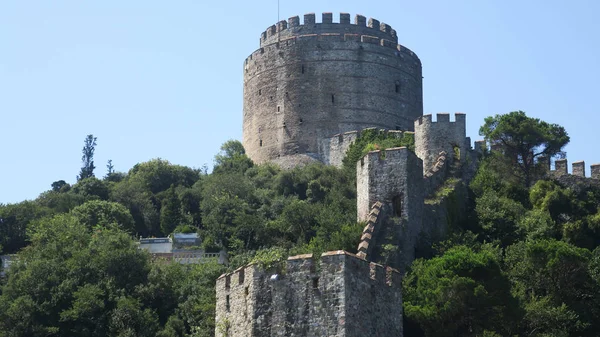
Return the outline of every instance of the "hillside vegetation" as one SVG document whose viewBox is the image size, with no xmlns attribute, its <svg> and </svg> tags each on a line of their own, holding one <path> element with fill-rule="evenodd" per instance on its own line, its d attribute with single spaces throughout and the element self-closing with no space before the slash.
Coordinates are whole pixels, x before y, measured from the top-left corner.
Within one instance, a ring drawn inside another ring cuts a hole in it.
<svg viewBox="0 0 600 337">
<path fill-rule="evenodd" d="M 315 164 L 286 171 L 271 165 L 254 165 L 238 141 L 227 141 L 216 155 L 213 173 L 172 164 L 160 158 L 136 165 L 126 173 L 114 172 L 111 161 L 108 176 L 95 178 L 93 156 L 96 139 L 90 135 L 85 139 L 80 175 L 73 186 L 59 180 L 35 200 L 0 206 L 0 249 L 3 254 L 18 254 L 18 259 L 0 285 L 0 337 L 37 336 L 214 336 L 215 280 L 222 273 L 254 260 L 270 261 L 301 253 L 342 249 L 355 251 L 364 224 L 356 223 L 356 175 L 353 164 L 366 150 L 397 146 L 412 146 L 412 139 L 384 139 L 380 134 L 366 135 L 352 147 L 342 169 Z M 480 131 L 497 150 L 484 155 L 470 189 L 472 200 L 467 222 L 456 225 L 446 241 L 436 243 L 428 253 L 415 261 L 405 277 L 403 287 L 406 336 L 596 336 L 600 328 L 600 181 L 570 177 L 549 179 L 542 168 L 546 158 L 563 156 L 562 149 L 569 140 L 564 128 L 528 117 L 522 111 L 488 118 Z M 198 231 L 207 250 L 227 249 L 231 266 L 214 264 L 184 265 L 152 262 L 148 253 L 136 249 L 135 238 L 167 235 L 175 231 Z"/>
</svg>

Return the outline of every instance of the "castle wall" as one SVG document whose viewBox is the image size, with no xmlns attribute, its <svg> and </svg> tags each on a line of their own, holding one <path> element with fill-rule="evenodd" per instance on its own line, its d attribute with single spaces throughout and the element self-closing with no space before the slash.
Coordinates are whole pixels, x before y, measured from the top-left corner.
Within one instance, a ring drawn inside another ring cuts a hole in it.
<svg viewBox="0 0 600 337">
<path fill-rule="evenodd" d="M 449 114 L 437 114 L 437 121 L 433 123 L 431 115 L 425 115 L 417 119 L 414 124 L 415 134 L 415 151 L 418 157 L 423 160 L 423 173 L 426 174 L 437 161 L 441 151 L 445 151 L 448 155 L 447 160 L 453 161 L 455 156 L 455 147 L 460 150 L 460 160 L 464 163 L 471 145 L 467 143 L 466 132 L 466 116 L 461 113 L 455 113 L 455 122 L 451 122 Z"/>
<path fill-rule="evenodd" d="M 248 57 L 244 64 L 244 98 L 243 143 L 249 157 L 258 164 L 284 156 L 300 154 L 318 154 L 320 141 L 333 135 L 369 127 L 389 129 L 413 130 L 415 119 L 422 115 L 422 77 L 420 60 L 413 52 L 397 44 L 397 38 L 390 27 L 370 19 L 370 27 L 364 17 L 358 17 L 354 25 L 344 18 L 341 23 L 330 23 L 328 15 L 322 23 L 313 23 L 314 16 L 305 17 L 305 24 L 300 24 L 298 18 L 292 18 L 269 29 L 261 36 L 261 48 Z"/>
<path fill-rule="evenodd" d="M 548 171 L 549 177 L 555 178 L 559 178 L 566 175 L 569 175 L 568 170 L 568 162 L 566 158 L 555 160 L 554 165 L 554 169 Z M 583 161 L 572 162 L 572 168 L 571 175 L 586 178 L 585 162 Z M 590 178 L 595 179 L 600 179 L 600 164 L 591 164 L 590 167 Z"/>
<path fill-rule="evenodd" d="M 217 280 L 216 337 L 242 337 L 293 336 L 306 337 L 338 336 L 343 337 L 374 336 L 402 336 L 402 306 L 400 274 L 395 270 L 368 262 L 352 254 L 342 251 L 335 251 L 322 254 L 319 268 L 315 267 L 315 262 L 310 254 L 288 258 L 285 273 L 266 272 L 256 266 L 250 266 L 222 276 Z M 245 274 L 240 284 L 240 273 Z M 227 300 L 231 304 L 227 311 Z"/>
<path fill-rule="evenodd" d="M 321 143 L 320 156 L 325 164 L 340 167 L 343 165 L 343 160 L 345 157 L 346 153 L 352 144 L 357 140 L 360 135 L 360 131 L 352 131 L 341 134 L 335 135 L 329 138 L 324 138 Z"/>
</svg>

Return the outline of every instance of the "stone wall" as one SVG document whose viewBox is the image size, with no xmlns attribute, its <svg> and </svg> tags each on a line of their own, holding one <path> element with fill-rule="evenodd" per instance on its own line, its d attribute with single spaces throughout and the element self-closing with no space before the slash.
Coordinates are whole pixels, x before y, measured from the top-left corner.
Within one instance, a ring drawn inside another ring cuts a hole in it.
<svg viewBox="0 0 600 337">
<path fill-rule="evenodd" d="M 450 114 L 441 113 L 437 115 L 437 121 L 434 122 L 431 115 L 425 115 L 419 118 L 415 122 L 415 151 L 418 157 L 423 160 L 423 174 L 427 173 L 437 161 L 439 154 L 443 151 L 448 154 L 447 160 L 451 162 L 454 160 L 456 155 L 455 150 L 459 150 L 458 156 L 461 162 L 465 161 L 470 149 L 470 144 L 467 139 L 466 134 L 466 116 L 461 113 L 456 113 L 454 122 L 450 122 Z"/>
<path fill-rule="evenodd" d="M 357 163 L 357 217 L 359 221 L 367 221 L 373 204 L 377 202 L 393 202 L 395 198 L 402 197 L 397 204 L 402 208 L 394 211 L 403 216 L 420 213 L 423 200 L 423 186 L 422 161 L 412 152 L 404 147 L 375 151 L 371 151 Z"/>
<path fill-rule="evenodd" d="M 355 130 L 335 135 L 331 137 L 325 138 L 321 141 L 321 146 L 319 152 L 319 156 L 326 165 L 332 165 L 340 168 L 343 164 L 343 161 L 349 148 L 360 136 L 360 131 Z"/>
<path fill-rule="evenodd" d="M 354 25 L 343 15 L 340 23 L 333 23 L 326 14 L 322 23 L 315 23 L 314 15 L 307 15 L 302 25 L 297 17 L 271 27 L 261 37 L 261 47 L 244 61 L 244 89 L 243 144 L 249 157 L 258 164 L 285 156 L 300 154 L 318 154 L 320 141 L 337 134 L 372 127 L 388 129 L 413 130 L 415 119 L 422 115 L 422 81 L 421 62 L 413 52 L 398 44 L 396 35 L 389 26 L 372 19 L 368 21 L 359 15 Z"/>
<path fill-rule="evenodd" d="M 374 336 L 402 336 L 402 311 L 401 280 L 399 272 L 374 263 L 370 263 L 352 254 L 342 251 L 334 251 L 322 254 L 320 265 L 317 266 L 311 255 L 302 255 L 289 258 L 283 272 L 272 271 L 268 272 L 254 265 L 246 267 L 220 277 L 217 281 L 216 337 L 246 337 L 289 336 L 306 337 L 337 336 L 343 337 Z"/>
<path fill-rule="evenodd" d="M 351 131 L 325 138 L 321 142 L 319 152 L 319 157 L 324 164 L 338 167 L 342 167 L 344 158 L 346 157 L 346 153 L 354 142 L 359 138 L 360 138 L 364 131 L 371 130 L 377 130 L 374 128 L 365 128 L 367 129 Z M 400 139 L 404 136 L 405 133 L 412 134 L 415 132 L 408 132 L 397 130 L 380 129 L 377 131 L 384 135 Z"/>
<path fill-rule="evenodd" d="M 568 170 L 568 160 L 565 158 L 555 160 L 554 165 L 554 169 L 548 169 L 548 176 L 555 178 L 559 178 L 565 175 L 569 175 Z M 585 163 L 584 161 L 572 162 L 572 169 L 571 173 L 572 175 L 585 178 L 586 176 Z M 590 178 L 595 179 L 600 179 L 600 164 L 594 164 L 590 166 Z M 549 160 L 548 163 L 549 166 Z"/>
</svg>

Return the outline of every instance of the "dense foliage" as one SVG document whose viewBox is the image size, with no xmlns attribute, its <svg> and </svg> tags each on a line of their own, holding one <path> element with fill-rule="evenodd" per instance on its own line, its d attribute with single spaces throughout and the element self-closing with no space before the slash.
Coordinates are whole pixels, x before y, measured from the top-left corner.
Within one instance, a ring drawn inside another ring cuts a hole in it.
<svg viewBox="0 0 600 337">
<path fill-rule="evenodd" d="M 0 206 L 0 254 L 18 253 L 18 259 L 0 285 L 0 337 L 27 336 L 212 336 L 214 332 L 214 283 L 226 267 L 212 264 L 186 266 L 153 262 L 148 254 L 136 248 L 134 236 L 164 236 L 176 231 L 201 233 L 204 249 L 226 249 L 230 257 L 230 269 L 251 261 L 267 266 L 291 254 L 339 249 L 355 250 L 363 225 L 356 222 L 355 164 L 367 151 L 401 145 L 414 149 L 414 139 L 409 133 L 400 138 L 370 129 L 349 149 L 342 169 L 315 164 L 285 171 L 271 165 L 254 165 L 238 141 L 227 141 L 216 156 L 213 172 L 176 165 L 157 158 L 134 166 L 128 173 L 116 172 L 109 161 L 110 171 L 103 179 L 94 177 L 92 155 L 97 140 L 85 138 L 83 167 L 78 180 L 73 186 L 60 179 L 34 200 Z M 448 240 L 433 245 L 431 258 L 415 260 L 403 281 L 405 336 L 596 336 L 600 325 L 600 182 L 578 179 L 549 179 L 542 170 L 543 158 L 559 156 L 568 138 L 562 127 L 527 117 L 523 112 L 515 112 L 488 118 L 481 130 L 495 150 L 485 154 L 469 187 L 473 203 L 464 223 L 453 226 Z"/>
</svg>

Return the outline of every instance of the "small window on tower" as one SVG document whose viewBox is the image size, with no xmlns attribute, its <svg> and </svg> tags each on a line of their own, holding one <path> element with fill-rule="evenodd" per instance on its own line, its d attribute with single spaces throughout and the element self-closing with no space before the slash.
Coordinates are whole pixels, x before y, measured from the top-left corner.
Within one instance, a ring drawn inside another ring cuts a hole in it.
<svg viewBox="0 0 600 337">
<path fill-rule="evenodd" d="M 397 81 L 395 83 L 395 91 L 396 93 L 400 93 L 400 83 L 401 82 Z"/>
<path fill-rule="evenodd" d="M 261 140 L 263 139 L 259 140 L 259 146 L 262 147 L 263 145 L 263 141 Z"/>
<path fill-rule="evenodd" d="M 258 92 L 259 96 L 262 95 L 262 91 L 260 88 Z"/>
<path fill-rule="evenodd" d="M 335 101 L 334 94 L 331 95 L 331 100 L 332 104 L 336 102 Z"/>
<path fill-rule="evenodd" d="M 280 112 L 280 106 L 277 106 L 277 111 Z"/>
<path fill-rule="evenodd" d="M 303 64 L 301 67 L 301 73 L 304 74 L 305 72 L 305 67 Z"/>
</svg>

